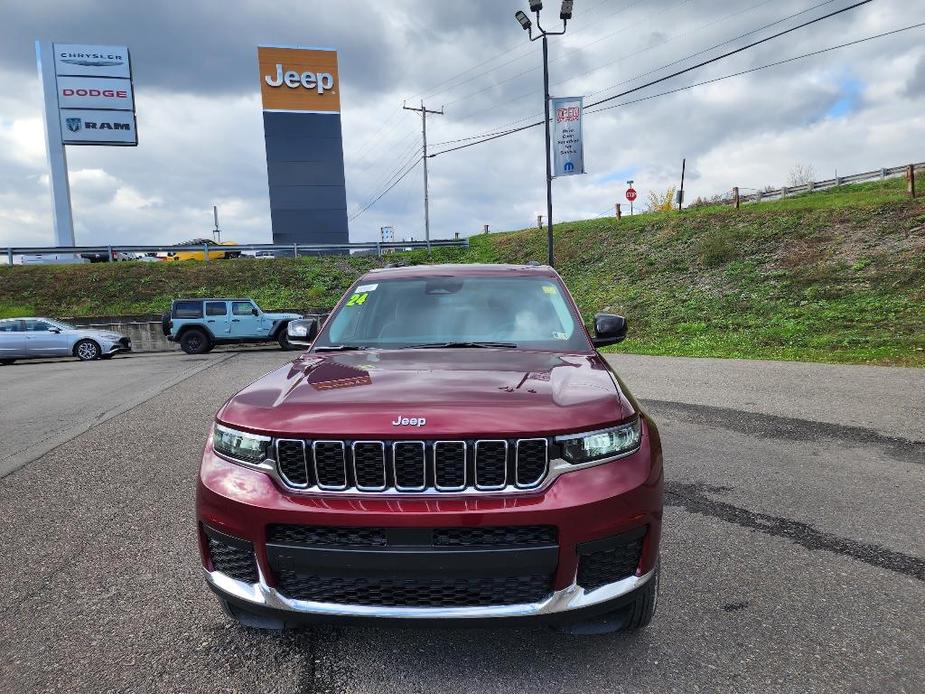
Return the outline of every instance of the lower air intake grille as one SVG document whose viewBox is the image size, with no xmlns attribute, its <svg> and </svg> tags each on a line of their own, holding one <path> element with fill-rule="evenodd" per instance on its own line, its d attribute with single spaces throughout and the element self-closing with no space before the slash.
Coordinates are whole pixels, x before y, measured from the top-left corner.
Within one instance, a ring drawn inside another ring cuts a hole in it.
<svg viewBox="0 0 925 694">
<path fill-rule="evenodd" d="M 531 603 L 543 600 L 551 593 L 551 576 L 535 575 L 508 577 L 486 577 L 443 579 L 435 578 L 379 578 L 312 576 L 283 570 L 279 574 L 279 588 L 284 595 L 292 599 L 340 604 L 399 607 L 466 607 Z"/>
<path fill-rule="evenodd" d="M 214 570 L 221 572 L 237 580 L 249 583 L 256 583 L 258 579 L 255 557 L 252 546 L 248 548 L 225 543 L 207 534 L 209 553 Z"/>
<path fill-rule="evenodd" d="M 268 527 L 268 542 L 275 544 L 284 544 L 302 546 L 384 546 L 388 543 L 386 533 L 384 528 L 303 526 L 297 525 L 273 525 Z"/>
<path fill-rule="evenodd" d="M 587 590 L 592 590 L 607 584 L 616 582 L 635 574 L 639 563 L 642 549 L 643 539 L 641 536 L 622 544 L 618 544 L 612 547 L 584 554 L 580 551 L 577 579 L 578 584 Z"/>
<path fill-rule="evenodd" d="M 438 528 L 433 530 L 433 542 L 434 546 L 451 547 L 507 546 L 530 545 L 553 545 L 557 543 L 557 535 L 555 526 L 498 526 L 489 527 L 463 528 L 459 527 L 447 528 Z"/>
</svg>

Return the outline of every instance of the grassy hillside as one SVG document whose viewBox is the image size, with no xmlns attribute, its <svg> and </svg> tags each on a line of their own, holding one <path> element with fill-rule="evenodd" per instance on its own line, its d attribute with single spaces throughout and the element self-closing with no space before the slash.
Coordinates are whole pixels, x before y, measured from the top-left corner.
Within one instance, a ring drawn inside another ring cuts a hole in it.
<svg viewBox="0 0 925 694">
<path fill-rule="evenodd" d="M 621 312 L 629 317 L 632 338 L 618 349 L 640 353 L 925 365 L 925 200 L 908 200 L 901 179 L 854 186 L 735 209 L 718 207 L 625 218 L 618 223 L 611 218 L 556 225 L 557 265 L 588 320 L 597 309 Z M 165 264 L 115 264 L 0 268 L 0 316 L 39 314 L 63 316 L 158 313 L 176 296 L 245 295 L 268 307 L 330 307 L 358 274 L 385 261 L 366 256 Z M 520 262 L 545 258 L 545 235 L 535 229 L 473 237 L 470 249 L 442 249 L 433 253 L 435 262 Z M 426 254 L 419 252 L 402 257 L 408 263 L 426 262 Z"/>
</svg>

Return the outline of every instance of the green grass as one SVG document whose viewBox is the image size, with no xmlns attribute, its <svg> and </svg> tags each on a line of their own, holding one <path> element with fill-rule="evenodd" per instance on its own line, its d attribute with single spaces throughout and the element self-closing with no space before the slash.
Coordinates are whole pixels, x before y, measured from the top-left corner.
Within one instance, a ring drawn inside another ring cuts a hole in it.
<svg viewBox="0 0 925 694">
<path fill-rule="evenodd" d="M 669 213 L 563 223 L 555 227 L 557 265 L 589 324 L 596 310 L 622 312 L 629 318 L 631 338 L 614 350 L 664 355 L 781 359 L 925 366 L 925 200 L 908 200 L 902 179 L 840 188 L 747 206 L 738 211 L 724 206 Z M 329 308 L 357 275 L 388 260 L 368 257 L 328 257 L 292 259 L 110 265 L 0 268 L 0 317 L 27 314 L 71 316 L 159 313 L 177 296 L 251 296 L 267 308 Z M 435 262 L 521 262 L 545 258 L 545 233 L 535 230 L 473 236 L 469 249 L 438 249 L 431 258 Z M 427 262 L 425 252 L 403 254 L 404 262 Z"/>
</svg>

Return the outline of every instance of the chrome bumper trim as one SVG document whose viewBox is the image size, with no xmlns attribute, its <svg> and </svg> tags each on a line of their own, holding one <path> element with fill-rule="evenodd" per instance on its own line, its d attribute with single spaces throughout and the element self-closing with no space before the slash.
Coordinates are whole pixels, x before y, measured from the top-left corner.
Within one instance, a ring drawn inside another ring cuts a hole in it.
<svg viewBox="0 0 925 694">
<path fill-rule="evenodd" d="M 589 592 L 574 583 L 565 589 L 557 591 L 541 602 L 522 604 L 448 608 L 365 606 L 295 600 L 286 598 L 275 589 L 267 585 L 258 565 L 259 583 L 253 584 L 239 581 L 217 571 L 211 572 L 203 568 L 206 581 L 221 592 L 257 606 L 288 612 L 319 616 L 410 619 L 473 619 L 544 616 L 589 607 L 618 598 L 639 588 L 652 578 L 654 570 L 641 576 L 632 576 Z"/>
</svg>

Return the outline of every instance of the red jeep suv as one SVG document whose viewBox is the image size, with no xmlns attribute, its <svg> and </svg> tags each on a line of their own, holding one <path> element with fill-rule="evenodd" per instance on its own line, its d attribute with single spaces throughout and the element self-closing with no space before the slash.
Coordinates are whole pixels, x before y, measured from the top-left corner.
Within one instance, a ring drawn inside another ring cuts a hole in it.
<svg viewBox="0 0 925 694">
<path fill-rule="evenodd" d="M 466 623 L 546 622 L 571 630 L 636 629 L 648 624 L 656 607 L 663 489 L 662 456 L 657 428 L 595 348 L 624 340 L 627 322 L 619 315 L 597 314 L 592 337 L 559 275 L 548 266 L 446 265 L 390 268 L 369 272 L 350 289 L 322 327 L 307 319 L 289 325 L 289 342 L 310 347 L 303 355 L 238 392 L 219 411 L 204 450 L 197 489 L 198 531 L 205 578 L 228 614 L 246 625 L 279 628 L 310 620 L 409 620 Z"/>
</svg>

